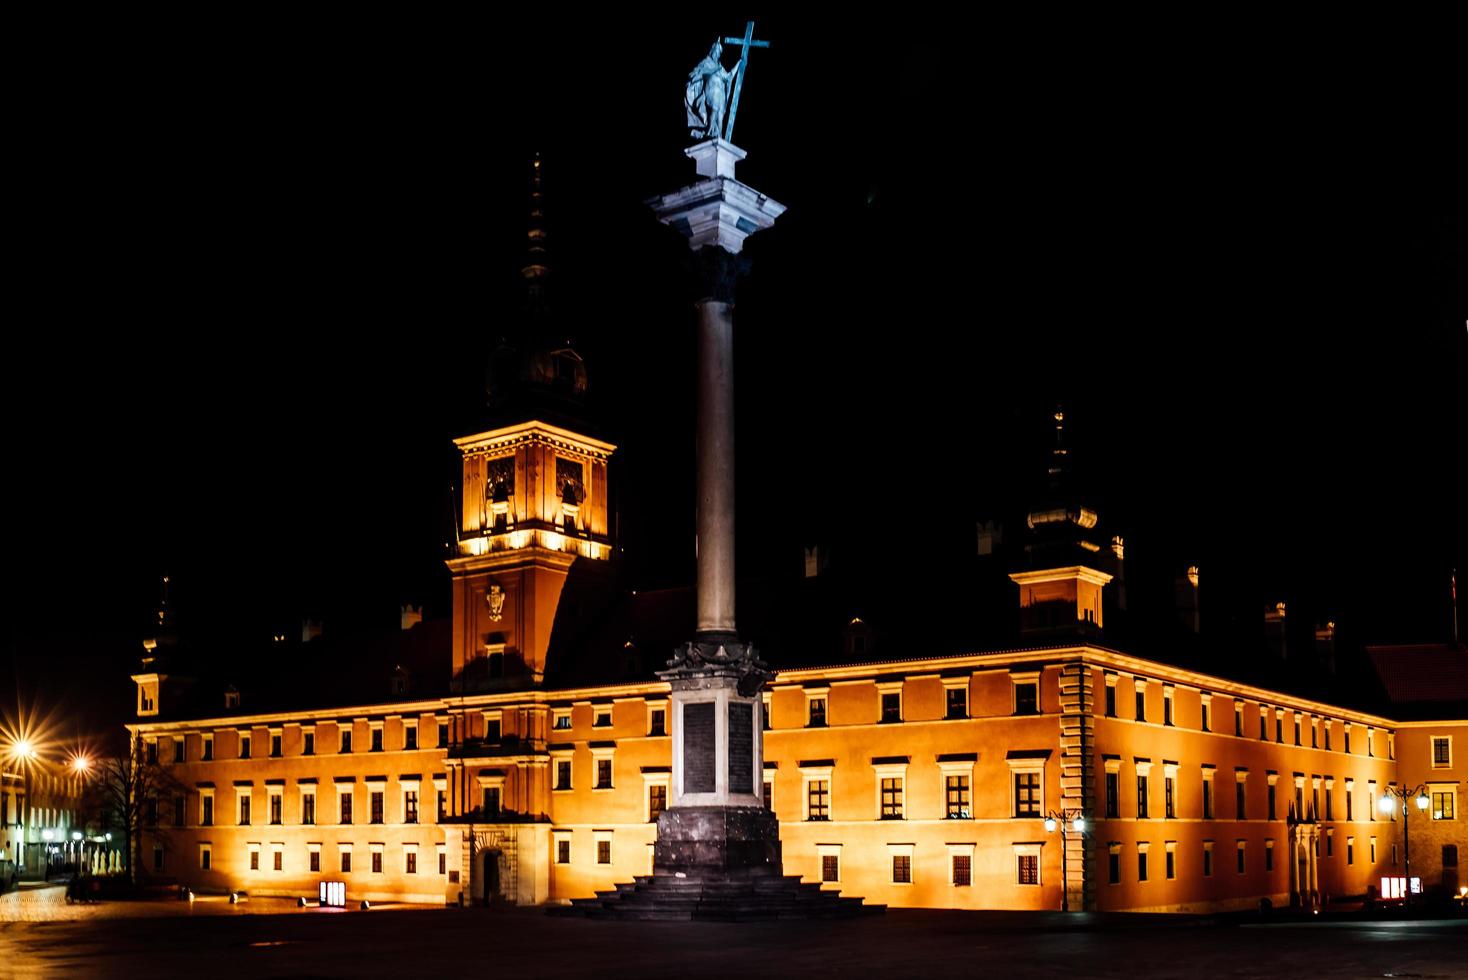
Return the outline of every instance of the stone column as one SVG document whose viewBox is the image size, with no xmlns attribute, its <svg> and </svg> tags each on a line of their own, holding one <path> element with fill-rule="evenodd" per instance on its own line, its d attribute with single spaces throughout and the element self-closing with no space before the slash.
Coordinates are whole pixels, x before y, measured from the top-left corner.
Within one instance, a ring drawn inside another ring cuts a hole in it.
<svg viewBox="0 0 1468 980">
<path fill-rule="evenodd" d="M 738 638 L 735 605 L 735 538 L 733 322 L 736 283 L 745 263 L 738 256 L 746 236 L 771 225 L 785 208 L 734 179 L 734 168 L 745 152 L 722 140 L 712 139 L 687 150 L 702 181 L 648 202 L 661 220 L 687 238 L 699 277 L 697 297 L 697 610 L 695 638 L 678 649 L 661 677 L 670 682 L 673 754 L 670 807 L 660 816 L 654 852 L 654 873 L 696 877 L 723 877 L 782 872 L 777 820 L 762 804 L 762 686 L 772 676 L 752 645 Z"/>
</svg>

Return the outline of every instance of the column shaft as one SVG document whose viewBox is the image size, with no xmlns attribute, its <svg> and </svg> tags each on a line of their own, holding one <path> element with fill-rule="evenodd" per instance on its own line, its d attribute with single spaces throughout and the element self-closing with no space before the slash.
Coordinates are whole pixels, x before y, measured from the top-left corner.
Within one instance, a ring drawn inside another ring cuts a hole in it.
<svg viewBox="0 0 1468 980">
<path fill-rule="evenodd" d="M 697 435 L 697 633 L 735 633 L 735 485 L 732 303 L 706 298 L 697 303 L 698 354 Z"/>
</svg>

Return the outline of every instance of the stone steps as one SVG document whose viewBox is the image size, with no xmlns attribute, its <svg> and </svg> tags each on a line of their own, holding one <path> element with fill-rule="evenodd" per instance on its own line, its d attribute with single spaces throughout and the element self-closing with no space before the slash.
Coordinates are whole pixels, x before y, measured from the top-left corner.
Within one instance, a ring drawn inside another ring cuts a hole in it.
<svg viewBox="0 0 1468 980">
<path fill-rule="evenodd" d="M 598 891 L 594 898 L 573 899 L 570 905 L 550 909 L 551 914 L 607 919 L 740 921 L 766 919 L 844 918 L 884 912 L 886 906 L 865 904 L 860 898 L 845 896 L 791 876 L 762 875 L 696 878 L 698 877 L 639 876 L 631 883 L 619 883 L 614 889 Z"/>
</svg>

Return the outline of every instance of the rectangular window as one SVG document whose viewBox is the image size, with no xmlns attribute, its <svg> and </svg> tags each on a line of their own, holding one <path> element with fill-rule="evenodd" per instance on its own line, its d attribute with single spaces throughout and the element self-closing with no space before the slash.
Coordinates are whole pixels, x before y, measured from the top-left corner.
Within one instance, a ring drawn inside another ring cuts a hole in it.
<svg viewBox="0 0 1468 980">
<path fill-rule="evenodd" d="M 281 757 L 282 751 L 282 734 L 275 732 L 270 732 L 270 758 L 277 758 Z"/>
<path fill-rule="evenodd" d="M 951 877 L 953 886 L 971 886 L 971 856 L 954 854 L 951 858 Z"/>
<path fill-rule="evenodd" d="M 173 822 L 175 826 L 183 826 L 185 822 L 185 797 L 181 795 L 175 797 L 174 802 L 174 820 Z"/>
<path fill-rule="evenodd" d="M 211 870 L 212 860 L 212 850 L 210 845 L 200 845 L 199 854 L 199 865 L 201 870 L 207 871 Z"/>
<path fill-rule="evenodd" d="M 302 824 L 307 825 L 313 825 L 316 821 L 316 796 L 314 791 L 303 793 L 302 798 Z"/>
<path fill-rule="evenodd" d="M 1301 721 L 1297 716 L 1294 720 L 1294 744 L 1299 747 L 1302 743 L 1301 738 Z"/>
<path fill-rule="evenodd" d="M 1169 726 L 1174 726 L 1174 696 L 1169 692 L 1164 692 L 1164 725 Z"/>
<path fill-rule="evenodd" d="M 385 791 L 369 791 L 369 823 L 374 824 L 384 824 L 384 803 Z"/>
<path fill-rule="evenodd" d="M 352 742 L 352 729 L 348 726 L 344 726 L 340 728 L 340 744 L 339 751 L 343 754 L 348 754 L 353 751 Z"/>
<path fill-rule="evenodd" d="M 881 696 L 881 723 L 895 723 L 901 721 L 901 692 L 883 692 Z"/>
<path fill-rule="evenodd" d="M 1113 683 L 1106 686 L 1105 701 L 1105 713 L 1107 717 L 1117 717 L 1116 687 Z"/>
<path fill-rule="evenodd" d="M 1236 819 L 1242 820 L 1247 818 L 1246 807 L 1246 784 L 1242 779 L 1236 782 Z"/>
<path fill-rule="evenodd" d="M 249 870 L 256 871 L 260 870 L 260 856 L 258 847 L 251 847 L 249 851 Z"/>
<path fill-rule="evenodd" d="M 278 872 L 283 870 L 283 853 L 281 849 L 277 847 L 273 849 L 272 858 L 272 862 L 273 870 Z"/>
<path fill-rule="evenodd" d="M 1234 733 L 1236 737 L 1243 737 L 1243 728 L 1242 715 L 1243 711 L 1242 704 L 1235 702 L 1235 731 Z"/>
<path fill-rule="evenodd" d="M 164 870 L 164 851 L 161 846 L 155 845 L 153 852 L 153 871 L 160 873 Z"/>
<path fill-rule="evenodd" d="M 1368 820 L 1374 821 L 1376 817 L 1378 802 L 1377 784 L 1374 780 L 1368 782 Z"/>
<path fill-rule="evenodd" d="M 149 740 L 146 744 L 146 762 L 150 765 L 154 765 L 158 764 L 158 745 L 156 741 Z"/>
<path fill-rule="evenodd" d="M 278 792 L 271 792 L 268 797 L 269 803 L 269 821 L 271 825 L 280 825 L 282 822 L 282 794 Z"/>
<path fill-rule="evenodd" d="M 950 687 L 945 690 L 946 708 L 946 719 L 962 719 L 968 717 L 967 704 L 968 687 Z"/>
<path fill-rule="evenodd" d="M 1014 792 L 1015 810 L 1014 817 L 1041 817 L 1041 773 L 1036 771 L 1014 773 Z"/>
<path fill-rule="evenodd" d="M 572 729 L 572 716 L 570 711 L 561 711 L 554 714 L 553 729 L 563 731 Z"/>
<path fill-rule="evenodd" d="M 891 859 L 892 865 L 892 882 L 899 884 L 911 884 L 911 857 L 907 855 L 893 855 Z"/>
<path fill-rule="evenodd" d="M 185 761 L 185 744 L 183 738 L 175 738 L 173 742 L 173 761 L 176 763 L 181 763 Z"/>
<path fill-rule="evenodd" d="M 1332 727 L 1331 722 L 1327 720 L 1324 727 L 1324 749 L 1327 751 L 1331 750 L 1331 731 Z"/>
<path fill-rule="evenodd" d="M 881 778 L 880 785 L 881 802 L 880 809 L 881 819 L 888 820 L 903 819 L 903 778 L 899 777 Z"/>
<path fill-rule="evenodd" d="M 557 864 L 571 864 L 571 840 L 567 837 L 562 837 L 557 842 Z"/>
<path fill-rule="evenodd" d="M 1325 806 L 1324 819 L 1327 821 L 1333 821 L 1333 789 L 1330 785 L 1325 788 Z"/>
<path fill-rule="evenodd" d="M 1274 865 L 1274 849 L 1266 844 L 1265 851 L 1265 868 L 1266 872 L 1273 871 Z"/>
<path fill-rule="evenodd" d="M 1267 792 L 1267 804 L 1268 820 L 1276 820 L 1276 786 L 1270 782 Z"/>
<path fill-rule="evenodd" d="M 1275 719 L 1276 723 L 1275 740 L 1278 743 L 1283 744 L 1284 740 L 1283 735 L 1283 715 L 1280 711 L 1276 711 Z"/>
<path fill-rule="evenodd" d="M 320 854 L 319 849 L 313 848 L 308 853 L 308 870 L 313 873 L 320 873 Z"/>
<path fill-rule="evenodd" d="M 314 731 L 303 731 L 302 736 L 303 743 L 302 750 L 302 754 L 306 756 L 314 755 L 315 741 Z"/>
<path fill-rule="evenodd" d="M 239 797 L 239 815 L 238 824 L 243 826 L 251 824 L 251 797 L 247 791 Z"/>
<path fill-rule="evenodd" d="M 1109 884 L 1120 884 L 1120 867 L 1121 865 L 1119 849 L 1112 849 L 1108 856 L 1108 878 Z"/>
<path fill-rule="evenodd" d="M 808 727 L 826 727 L 826 699 L 822 697 L 808 699 Z"/>
<path fill-rule="evenodd" d="M 945 777 L 945 791 L 946 815 L 948 819 L 965 819 L 971 817 L 970 802 L 970 776 L 961 775 L 949 775 Z"/>
<path fill-rule="evenodd" d="M 416 724 L 405 724 L 404 729 L 404 750 L 416 750 L 418 747 L 418 730 Z"/>
<path fill-rule="evenodd" d="M 1038 683 L 1034 681 L 1018 682 L 1014 685 L 1015 706 L 1015 714 L 1020 715 L 1031 715 L 1039 713 L 1038 698 Z"/>
<path fill-rule="evenodd" d="M 1377 838 L 1373 836 L 1369 840 L 1369 850 L 1370 862 L 1374 865 L 1377 861 Z"/>
<path fill-rule="evenodd" d="M 1452 844 L 1442 845 L 1441 865 L 1443 869 L 1452 868 L 1456 869 L 1459 865 L 1458 845 Z"/>
<path fill-rule="evenodd" d="M 1202 783 L 1202 815 L 1203 819 L 1213 819 L 1214 815 L 1213 808 L 1213 780 L 1205 778 Z"/>
<path fill-rule="evenodd" d="M 1246 865 L 1245 844 L 1239 841 L 1236 848 L 1236 872 L 1239 874 L 1244 874 L 1246 870 Z"/>
<path fill-rule="evenodd" d="M 242 734 L 239 738 L 239 757 L 243 759 L 247 759 L 251 757 L 251 736 L 247 734 Z"/>
<path fill-rule="evenodd" d="M 1433 820 L 1455 820 L 1455 792 L 1448 790 L 1434 790 L 1431 794 L 1431 814 Z"/>
<path fill-rule="evenodd" d="M 662 736 L 667 734 L 666 729 L 666 710 L 662 708 L 657 708 L 649 711 L 649 729 L 648 734 L 651 736 Z"/>
<path fill-rule="evenodd" d="M 611 727 L 613 723 L 612 710 L 609 708 L 597 708 L 594 712 L 594 716 L 593 727 L 602 728 Z"/>
<path fill-rule="evenodd" d="M 571 759 L 556 759 L 556 789 L 571 789 Z"/>
<path fill-rule="evenodd" d="M 1206 732 L 1210 731 L 1210 702 L 1207 700 L 1202 700 L 1200 708 L 1200 730 Z"/>
<path fill-rule="evenodd" d="M 1259 740 L 1267 740 L 1267 709 L 1261 706 L 1259 723 Z"/>
<path fill-rule="evenodd" d="M 598 758 L 596 761 L 596 778 L 595 789 L 608 789 L 612 788 L 612 760 L 609 758 Z"/>
<path fill-rule="evenodd" d="M 1108 771 L 1105 775 L 1105 814 L 1107 818 L 1119 818 L 1119 773 Z"/>
<path fill-rule="evenodd" d="M 1149 777 L 1145 775 L 1137 775 L 1137 818 L 1142 819 L 1148 818 L 1148 795 L 1149 797 L 1148 787 Z"/>
<path fill-rule="evenodd" d="M 404 855 L 405 859 L 405 873 L 410 874 L 416 874 L 417 870 L 417 854 L 416 850 L 407 850 Z"/>
<path fill-rule="evenodd" d="M 1347 849 L 1346 853 L 1348 865 L 1354 865 L 1354 837 L 1347 837 Z"/>
<path fill-rule="evenodd" d="M 1353 821 L 1353 785 L 1348 781 L 1346 788 L 1346 821 L 1349 822 Z"/>
<path fill-rule="evenodd" d="M 1343 752 L 1347 754 L 1351 754 L 1351 733 L 1349 725 L 1347 725 L 1344 730 Z"/>
<path fill-rule="evenodd" d="M 383 752 L 383 729 L 381 724 L 374 724 L 370 729 L 370 746 L 369 751 L 374 752 Z"/>
<path fill-rule="evenodd" d="M 807 819 L 813 821 L 825 821 L 830 819 L 829 812 L 829 781 L 824 779 L 814 779 L 807 782 Z"/>
<path fill-rule="evenodd" d="M 1175 779 L 1170 776 L 1166 776 L 1164 780 L 1165 819 L 1176 819 L 1175 798 Z"/>
<path fill-rule="evenodd" d="M 1318 721 L 1312 718 L 1311 727 L 1311 748 L 1319 748 L 1319 736 Z"/>
<path fill-rule="evenodd" d="M 447 790 L 439 787 L 436 791 L 436 822 L 443 823 L 447 813 Z"/>
<path fill-rule="evenodd" d="M 1334 849 L 1333 844 L 1334 839 L 1333 834 L 1328 832 L 1326 838 L 1326 853 L 1328 857 L 1333 856 Z"/>
<path fill-rule="evenodd" d="M 1148 853 L 1145 851 L 1139 851 L 1138 856 L 1138 882 L 1146 882 L 1148 879 Z"/>
<path fill-rule="evenodd" d="M 835 854 L 826 854 L 821 856 L 821 882 L 840 882 L 839 870 L 840 858 Z"/>
<path fill-rule="evenodd" d="M 350 846 L 343 846 L 339 852 L 339 857 L 340 861 L 339 865 L 341 873 L 350 873 L 352 870 L 352 854 Z"/>
<path fill-rule="evenodd" d="M 1451 768 L 1451 739 L 1447 737 L 1440 737 L 1434 736 L 1431 741 L 1431 762 L 1432 768 Z"/>
<path fill-rule="evenodd" d="M 1175 852 L 1170 846 L 1165 853 L 1165 877 L 1169 880 L 1174 880 L 1176 876 Z"/>
<path fill-rule="evenodd" d="M 1211 846 L 1205 846 L 1203 853 L 1203 873 L 1204 877 L 1211 877 L 1213 873 L 1213 851 Z"/>
<path fill-rule="evenodd" d="M 441 844 L 437 852 L 437 856 L 438 874 L 442 876 L 447 874 L 446 861 L 446 851 Z"/>
<path fill-rule="evenodd" d="M 202 738 L 202 746 L 201 757 L 202 761 L 212 761 L 214 757 L 213 750 L 214 739 L 212 735 L 204 735 Z"/>
<path fill-rule="evenodd" d="M 383 852 L 379 849 L 374 848 L 371 853 L 371 872 L 375 874 L 380 874 L 383 870 Z"/>
<path fill-rule="evenodd" d="M 764 808 L 772 812 L 774 811 L 773 802 L 773 782 L 769 780 L 765 780 L 762 785 L 763 794 L 762 797 Z"/>
<path fill-rule="evenodd" d="M 611 840 L 602 839 L 596 842 L 597 852 L 597 864 L 611 864 Z"/>
<path fill-rule="evenodd" d="M 483 814 L 487 817 L 495 817 L 499 815 L 501 807 L 501 789 L 497 786 L 483 786 L 481 794 L 481 807 Z"/>
<path fill-rule="evenodd" d="M 439 721 L 437 724 L 437 746 L 441 748 L 449 745 L 449 725 L 447 721 Z"/>
<path fill-rule="evenodd" d="M 201 817 L 200 822 L 202 826 L 212 826 L 214 821 L 214 799 L 212 793 L 201 795 Z"/>
<path fill-rule="evenodd" d="M 414 824 L 418 823 L 418 811 L 419 795 L 416 789 L 404 790 L 404 823 L 410 824 Z"/>
<path fill-rule="evenodd" d="M 667 808 L 667 798 L 668 786 L 661 784 L 650 784 L 648 788 L 648 809 L 650 822 L 657 822 L 659 817 Z"/>
<path fill-rule="evenodd" d="M 502 733 L 501 718 L 497 716 L 484 718 L 484 727 L 485 731 L 484 736 L 485 741 L 489 743 L 499 743 L 502 739 Z"/>
<path fill-rule="evenodd" d="M 1144 687 L 1138 686 L 1135 692 L 1135 721 L 1146 721 L 1145 700 L 1145 691 Z"/>
<path fill-rule="evenodd" d="M 353 795 L 352 791 L 348 790 L 339 792 L 339 797 L 340 823 L 345 825 L 353 823 Z"/>
</svg>

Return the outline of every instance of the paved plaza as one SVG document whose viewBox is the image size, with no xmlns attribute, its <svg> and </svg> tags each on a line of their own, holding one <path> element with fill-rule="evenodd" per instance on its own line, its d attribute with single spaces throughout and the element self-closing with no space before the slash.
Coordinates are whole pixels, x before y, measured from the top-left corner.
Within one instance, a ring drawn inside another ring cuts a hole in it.
<svg viewBox="0 0 1468 980">
<path fill-rule="evenodd" d="M 364 912 L 295 908 L 289 901 L 255 899 L 235 906 L 212 896 L 189 904 L 162 900 L 67 906 L 60 888 L 0 895 L 0 976 L 17 978 L 92 977 L 383 977 L 454 976 L 469 968 L 478 974 L 547 977 L 582 976 L 914 976 L 953 975 L 1052 977 L 1376 977 L 1468 978 L 1468 921 L 1335 921 L 1298 924 L 1165 916 L 893 910 L 883 916 L 845 922 L 716 924 L 603 922 L 551 917 L 535 910 L 379 908 Z"/>
</svg>

